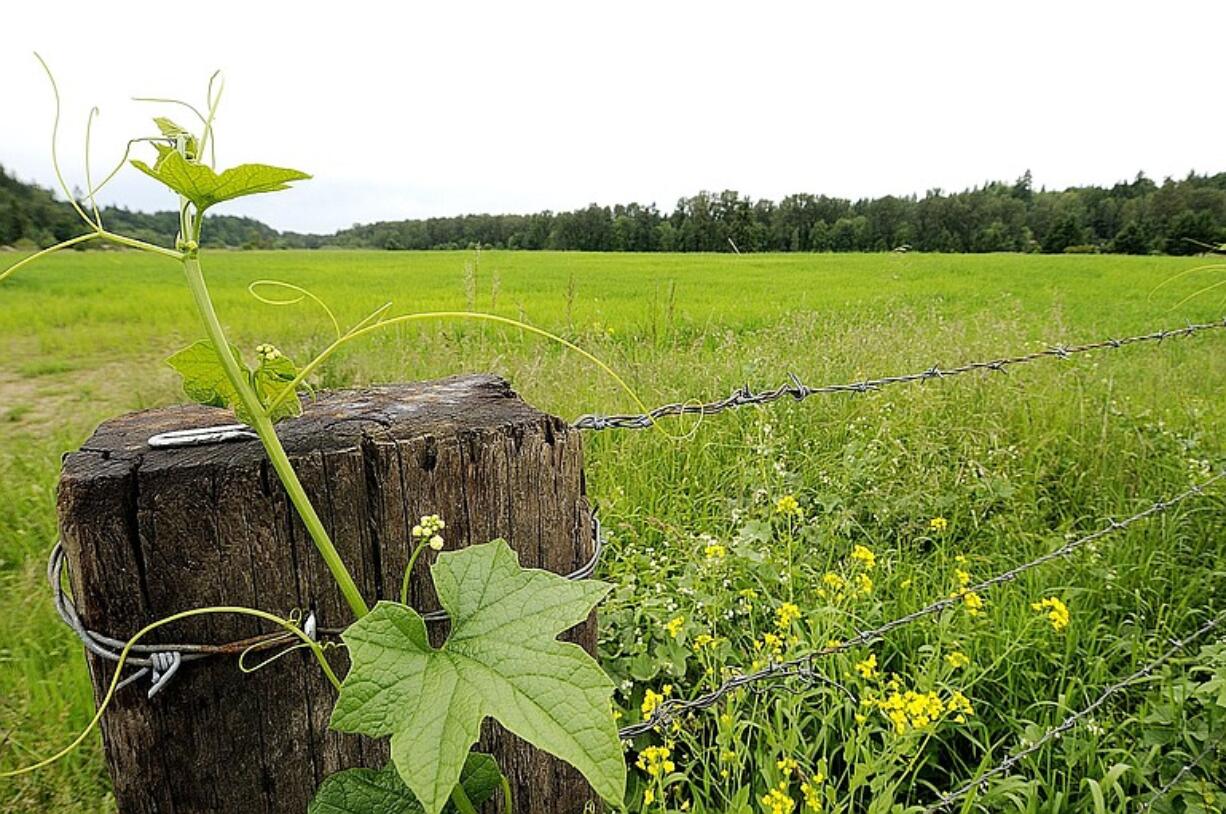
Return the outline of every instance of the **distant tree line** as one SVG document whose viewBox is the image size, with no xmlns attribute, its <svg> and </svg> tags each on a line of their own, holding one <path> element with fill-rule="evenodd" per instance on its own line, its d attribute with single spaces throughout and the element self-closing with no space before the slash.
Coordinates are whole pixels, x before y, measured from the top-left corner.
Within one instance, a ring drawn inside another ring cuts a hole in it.
<svg viewBox="0 0 1226 814">
<path fill-rule="evenodd" d="M 531 214 L 474 215 L 380 222 L 319 236 L 277 231 L 251 218 L 210 216 L 205 233 L 207 244 L 238 248 L 301 248 L 450 249 L 480 247 L 534 250 L 713 252 L 887 251 L 902 248 L 933 252 L 1091 252 L 1191 254 L 1226 241 L 1226 173 L 1167 179 L 1159 184 L 1139 173 L 1131 182 L 1057 190 L 1034 189 L 1029 171 L 1013 184 L 997 182 L 951 194 L 935 188 L 924 195 L 855 200 L 800 193 L 775 201 L 748 198 L 734 191 L 699 194 L 679 200 L 671 212 L 635 203 Z M 23 243 L 45 246 L 79 232 L 71 208 L 44 189 L 17 181 L 0 168 L 0 245 Z M 173 243 L 178 216 L 171 212 L 144 214 L 108 206 L 103 216 L 111 227 L 166 246 Z"/>
</svg>

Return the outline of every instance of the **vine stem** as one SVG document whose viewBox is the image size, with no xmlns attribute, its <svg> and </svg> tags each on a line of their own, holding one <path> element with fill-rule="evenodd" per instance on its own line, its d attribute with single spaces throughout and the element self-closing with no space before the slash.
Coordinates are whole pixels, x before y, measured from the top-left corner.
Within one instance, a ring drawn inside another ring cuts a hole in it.
<svg viewBox="0 0 1226 814">
<path fill-rule="evenodd" d="M 336 581 L 345 600 L 358 618 L 365 616 L 369 609 L 351 575 L 342 560 L 295 472 L 263 405 L 252 388 L 247 376 L 234 357 L 215 310 L 204 279 L 198 256 L 193 251 L 182 260 L 188 285 L 209 337 L 222 364 L 227 377 L 252 420 L 251 424 L 263 445 L 271 463 L 312 539 Z"/>
<path fill-rule="evenodd" d="M 476 814 L 475 808 L 465 792 L 461 783 L 457 783 L 453 789 L 450 796 L 451 801 L 455 806 L 457 810 L 461 814 Z"/>
</svg>

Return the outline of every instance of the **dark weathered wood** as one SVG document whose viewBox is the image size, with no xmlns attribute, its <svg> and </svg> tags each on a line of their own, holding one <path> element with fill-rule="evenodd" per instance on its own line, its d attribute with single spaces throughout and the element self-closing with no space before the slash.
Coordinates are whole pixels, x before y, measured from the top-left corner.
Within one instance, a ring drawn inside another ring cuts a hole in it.
<svg viewBox="0 0 1226 814">
<path fill-rule="evenodd" d="M 593 546 L 584 489 L 580 438 L 568 425 L 523 403 L 500 378 L 467 375 L 438 381 L 323 394 L 278 431 L 306 489 L 367 600 L 396 597 L 410 550 L 410 528 L 422 514 L 439 513 L 446 521 L 448 549 L 503 537 L 519 554 L 522 564 L 566 573 L 587 562 Z M 205 605 L 244 605 L 286 615 L 295 608 L 316 610 L 321 627 L 342 628 L 351 620 L 348 608 L 255 441 L 243 441 L 205 447 L 154 451 L 145 441 L 158 432 L 223 423 L 233 418 L 210 408 L 186 406 L 130 414 L 102 424 L 85 446 L 65 459 L 59 493 L 60 522 L 79 610 L 88 627 L 125 638 L 156 618 Z M 120 692 L 101 721 L 118 806 L 124 814 L 219 812 L 302 813 L 322 777 L 343 767 L 383 765 L 387 744 L 327 731 L 335 693 L 309 657 L 299 651 L 253 674 L 243 675 L 233 658 L 220 657 L 184 666 L 168 688 L 150 702 L 141 683 Z M 487 722 L 480 747 L 495 754 L 511 780 L 517 812 L 580 812 L 593 796 L 576 772 Z M 148 642 L 223 642 L 268 632 L 268 626 L 248 617 L 211 615 L 183 621 L 151 633 Z M 438 607 L 427 573 L 434 554 L 428 550 L 414 570 L 410 600 L 422 611 Z M 112 664 L 89 657 L 96 698 L 101 698 L 111 678 Z M 595 616 L 567 636 L 594 652 Z M 346 668 L 343 651 L 331 651 L 339 672 Z M 447 632 L 443 622 L 430 631 L 437 643 Z"/>
</svg>

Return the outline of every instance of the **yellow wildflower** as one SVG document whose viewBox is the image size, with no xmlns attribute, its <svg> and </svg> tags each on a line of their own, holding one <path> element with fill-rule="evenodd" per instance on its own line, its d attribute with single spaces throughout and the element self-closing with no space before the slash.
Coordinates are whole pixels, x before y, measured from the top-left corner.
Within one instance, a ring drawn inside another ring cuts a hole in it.
<svg viewBox="0 0 1226 814">
<path fill-rule="evenodd" d="M 803 510 L 798 503 L 794 496 L 789 494 L 781 497 L 777 500 L 775 508 L 777 513 L 786 516 L 794 517 L 797 519 L 803 519 Z"/>
<path fill-rule="evenodd" d="M 870 549 L 862 545 L 858 544 L 853 547 L 851 554 L 852 559 L 862 564 L 866 570 L 872 570 L 876 564 L 876 556 Z"/>
<path fill-rule="evenodd" d="M 862 573 L 856 575 L 856 588 L 859 594 L 867 596 L 872 593 L 874 586 L 872 579 L 866 574 Z"/>
<path fill-rule="evenodd" d="M 1070 614 L 1066 605 L 1058 597 L 1049 597 L 1031 604 L 1032 609 L 1039 611 L 1047 611 L 1047 617 L 1052 627 L 1057 632 L 1069 626 Z"/>
<path fill-rule="evenodd" d="M 790 757 L 786 756 L 778 760 L 776 764 L 778 769 L 786 776 L 790 776 L 798 767 L 798 763 Z"/>
<path fill-rule="evenodd" d="M 645 691 L 644 698 L 641 705 L 641 711 L 644 719 L 649 718 L 654 711 L 666 697 L 670 695 L 672 691 L 672 684 L 667 684 L 662 687 L 662 691 L 658 693 L 649 688 Z"/>
<path fill-rule="evenodd" d="M 695 652 L 699 651 L 705 647 L 714 647 L 718 640 L 714 637 L 707 633 L 697 634 L 693 641 L 692 647 Z"/>
<path fill-rule="evenodd" d="M 936 532 L 941 532 L 946 530 L 948 526 L 948 522 L 946 518 L 939 516 L 932 518 L 929 522 L 929 530 Z"/>
<path fill-rule="evenodd" d="M 819 588 L 817 594 L 823 598 L 827 598 L 832 595 L 827 592 L 826 587 L 832 590 L 834 601 L 839 602 L 845 598 L 845 590 L 848 582 L 840 575 L 834 572 L 826 572 L 822 578 L 822 583 L 826 588 Z"/>
<path fill-rule="evenodd" d="M 704 551 L 705 557 L 709 560 L 719 560 L 724 558 L 727 554 L 727 550 L 724 545 L 716 543 L 712 543 L 705 546 Z"/>
<path fill-rule="evenodd" d="M 801 617 L 801 613 L 799 607 L 791 602 L 785 602 L 776 610 L 776 625 L 778 629 L 783 630 L 789 629 L 792 623 Z"/>
<path fill-rule="evenodd" d="M 655 793 L 654 788 L 649 786 L 645 790 L 643 800 L 645 806 L 652 804 L 655 800 Z"/>
<path fill-rule="evenodd" d="M 765 814 L 791 814 L 795 807 L 795 802 L 787 792 L 787 781 L 782 781 L 778 787 L 772 789 L 760 799 Z"/>
<path fill-rule="evenodd" d="M 970 573 L 960 568 L 955 569 L 955 577 L 960 587 L 965 587 L 971 583 L 971 577 Z"/>
<path fill-rule="evenodd" d="M 954 669 L 960 669 L 970 665 L 971 661 L 967 655 L 960 651 L 954 651 L 944 656 L 947 663 Z"/>
<path fill-rule="evenodd" d="M 813 811 L 820 811 L 821 805 L 820 785 L 824 780 L 824 775 L 818 772 L 809 780 L 802 783 L 800 788 L 803 796 L 806 809 Z"/>
<path fill-rule="evenodd" d="M 670 759 L 671 751 L 667 746 L 649 746 L 642 750 L 636 762 L 637 767 L 645 771 L 652 777 L 659 777 L 664 774 L 672 773 L 675 769 L 675 763 Z"/>
<path fill-rule="evenodd" d="M 865 659 L 855 663 L 854 668 L 864 679 L 873 679 L 877 674 L 877 662 L 875 654 L 871 654 Z"/>
<path fill-rule="evenodd" d="M 665 626 L 667 633 L 673 638 L 677 638 L 681 632 L 685 622 L 684 616 L 678 616 L 667 622 Z"/>
<path fill-rule="evenodd" d="M 972 616 L 976 616 L 980 614 L 985 606 L 985 602 L 980 595 L 972 591 L 963 591 L 961 595 L 968 614 Z"/>
</svg>

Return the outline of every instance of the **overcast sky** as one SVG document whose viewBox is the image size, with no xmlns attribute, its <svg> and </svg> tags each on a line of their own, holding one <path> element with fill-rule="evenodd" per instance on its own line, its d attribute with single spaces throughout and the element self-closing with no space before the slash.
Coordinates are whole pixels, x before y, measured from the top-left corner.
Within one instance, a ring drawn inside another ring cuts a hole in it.
<svg viewBox="0 0 1226 814">
<path fill-rule="evenodd" d="M 53 107 L 50 92 L 31 51 L 38 49 L 56 72 L 65 99 L 60 153 L 71 184 L 83 186 L 82 145 L 87 110 L 95 103 L 103 110 L 94 132 L 94 171 L 116 160 L 127 137 L 148 133 L 147 115 L 163 111 L 128 100 L 133 95 L 169 95 L 202 102 L 208 74 L 220 67 L 227 83 L 219 119 L 219 166 L 256 160 L 299 168 L 316 176 L 295 190 L 236 202 L 216 210 L 255 216 L 281 229 L 331 231 L 358 222 L 474 212 L 522 212 L 637 200 L 670 210 L 678 197 L 702 190 L 735 189 L 756 198 L 806 191 L 854 198 L 960 188 L 1033 170 L 1036 185 L 1111 183 L 1143 170 L 1152 177 L 1226 169 L 1222 95 L 1226 2 L 838 2 L 630 2 L 499 3 L 41 2 L 5 4 L 0 65 L 0 163 L 26 180 L 52 184 L 48 145 Z M 138 209 L 166 209 L 175 202 L 131 169 L 121 174 L 102 198 Z"/>
</svg>

